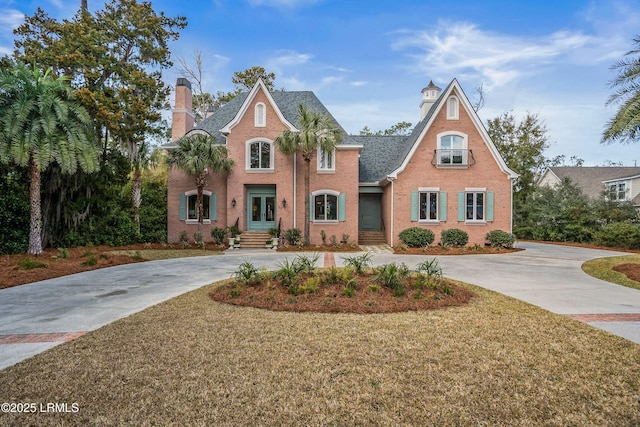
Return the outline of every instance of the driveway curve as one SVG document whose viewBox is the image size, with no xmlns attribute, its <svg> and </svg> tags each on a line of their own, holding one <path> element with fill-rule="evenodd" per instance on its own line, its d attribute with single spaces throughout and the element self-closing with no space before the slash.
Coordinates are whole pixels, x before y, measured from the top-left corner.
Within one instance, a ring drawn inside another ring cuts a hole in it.
<svg viewBox="0 0 640 427">
<path fill-rule="evenodd" d="M 248 258 L 257 266 L 272 269 L 283 260 L 296 254 L 265 251 L 232 251 L 220 256 L 186 258 L 139 263 L 101 269 L 0 290 L 0 370 L 63 342 L 164 301 L 217 280 L 229 278 L 239 263 Z M 438 256 L 445 276 L 470 283 L 508 295 L 556 313 L 570 316 L 640 344 L 640 291 L 616 285 L 593 278 L 581 270 L 581 264 L 588 259 L 621 255 L 625 253 L 546 244 L 524 242 L 517 245 L 527 250 L 508 254 L 492 255 Z M 411 267 L 419 263 L 424 257 L 386 253 L 377 253 L 372 256 L 375 265 L 391 262 L 404 262 Z M 324 260 L 342 266 L 346 254 L 328 254 Z"/>
</svg>

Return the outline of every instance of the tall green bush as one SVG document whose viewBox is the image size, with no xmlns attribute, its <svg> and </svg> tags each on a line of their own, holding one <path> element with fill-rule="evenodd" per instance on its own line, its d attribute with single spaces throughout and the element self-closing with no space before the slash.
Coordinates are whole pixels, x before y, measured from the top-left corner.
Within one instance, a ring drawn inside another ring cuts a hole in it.
<svg viewBox="0 0 640 427">
<path fill-rule="evenodd" d="M 606 246 L 619 247 L 629 249 L 640 249 L 640 226 L 635 224 L 623 223 L 612 223 L 603 226 L 601 230 L 595 233 L 595 243 Z"/>
</svg>

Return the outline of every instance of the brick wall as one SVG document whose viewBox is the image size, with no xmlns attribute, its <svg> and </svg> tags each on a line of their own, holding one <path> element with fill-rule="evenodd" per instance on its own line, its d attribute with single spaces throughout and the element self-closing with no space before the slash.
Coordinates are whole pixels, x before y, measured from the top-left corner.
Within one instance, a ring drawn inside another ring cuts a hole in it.
<svg viewBox="0 0 640 427">
<path fill-rule="evenodd" d="M 405 170 L 399 174 L 394 186 L 394 198 L 395 202 L 394 223 L 395 244 L 399 243 L 397 236 L 400 231 L 409 227 L 418 226 L 430 229 L 436 234 L 436 243 L 440 241 L 440 234 L 442 230 L 453 228 L 464 229 L 469 235 L 469 244 L 484 244 L 486 232 L 496 229 L 511 231 L 511 181 L 500 168 L 468 114 L 460 103 L 459 120 L 446 120 L 446 111 L 443 107 L 425 135 Z M 466 169 L 454 168 L 450 169 L 438 168 L 431 164 L 437 144 L 437 134 L 446 131 L 457 131 L 466 134 L 468 138 L 468 148 L 472 150 L 476 163 Z M 446 222 L 426 225 L 411 221 L 411 192 L 418 190 L 418 187 L 434 187 L 447 192 L 447 209 Z M 458 222 L 458 193 L 468 188 L 486 188 L 486 192 L 494 192 L 494 221 L 480 225 Z"/>
</svg>

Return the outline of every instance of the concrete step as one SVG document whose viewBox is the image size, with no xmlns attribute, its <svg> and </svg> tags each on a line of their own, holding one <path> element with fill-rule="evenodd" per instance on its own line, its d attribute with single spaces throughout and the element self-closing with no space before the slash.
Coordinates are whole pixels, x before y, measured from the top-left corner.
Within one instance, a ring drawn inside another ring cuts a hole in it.
<svg viewBox="0 0 640 427">
<path fill-rule="evenodd" d="M 271 240 L 271 236 L 267 233 L 257 232 L 243 232 L 240 236 L 240 248 L 265 248 L 266 243 Z"/>
<path fill-rule="evenodd" d="M 358 244 L 361 245 L 382 245 L 387 244 L 384 231 L 359 231 L 359 235 Z"/>
</svg>

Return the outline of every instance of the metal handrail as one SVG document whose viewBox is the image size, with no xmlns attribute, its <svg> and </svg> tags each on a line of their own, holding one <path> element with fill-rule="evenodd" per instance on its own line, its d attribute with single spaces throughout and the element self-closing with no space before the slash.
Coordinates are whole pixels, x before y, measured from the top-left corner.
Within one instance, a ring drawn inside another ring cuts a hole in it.
<svg viewBox="0 0 640 427">
<path fill-rule="evenodd" d="M 466 167 L 475 165 L 476 161 L 471 149 L 435 149 L 433 157 L 430 163 L 434 166 L 461 167 Z M 443 155 L 447 155 L 449 162 L 442 163 Z M 453 161 L 457 158 L 461 159 L 458 163 Z"/>
</svg>

